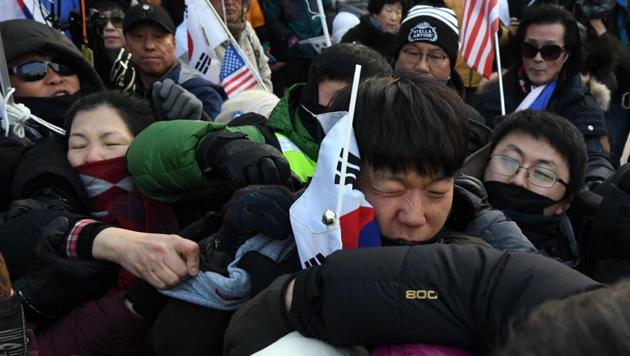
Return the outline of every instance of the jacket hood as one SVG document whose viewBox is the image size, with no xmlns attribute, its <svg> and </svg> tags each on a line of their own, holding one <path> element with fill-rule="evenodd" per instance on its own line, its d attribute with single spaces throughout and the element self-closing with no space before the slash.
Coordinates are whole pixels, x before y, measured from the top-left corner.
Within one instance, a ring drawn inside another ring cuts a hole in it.
<svg viewBox="0 0 630 356">
<path fill-rule="evenodd" d="M 76 70 L 80 80 L 82 95 L 93 93 L 104 89 L 103 83 L 92 66 L 82 57 L 81 53 L 67 37 L 57 30 L 53 28 L 35 21 L 23 19 L 19 19 L 0 22 L 0 30 L 2 37 L 6 59 L 8 64 L 28 54 L 32 54 L 36 53 L 48 56 L 52 58 L 61 58 L 67 64 Z"/>
</svg>

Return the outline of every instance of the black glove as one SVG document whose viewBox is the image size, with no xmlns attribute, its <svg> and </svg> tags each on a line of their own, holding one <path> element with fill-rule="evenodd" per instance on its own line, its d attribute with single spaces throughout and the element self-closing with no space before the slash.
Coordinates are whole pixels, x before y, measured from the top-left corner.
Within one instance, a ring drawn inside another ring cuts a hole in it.
<svg viewBox="0 0 630 356">
<path fill-rule="evenodd" d="M 224 355 L 233 356 L 250 355 L 265 348 L 292 331 L 288 318 L 285 303 L 285 296 L 287 287 L 293 276 L 287 275 L 278 278 L 267 288 L 237 310 L 233 316 L 225 333 L 224 342 Z"/>
<path fill-rule="evenodd" d="M 251 287 L 250 292 L 253 297 L 266 288 L 277 278 L 282 275 L 296 272 L 300 270 L 300 262 L 296 249 L 287 259 L 281 262 L 276 262 L 270 258 L 256 251 L 251 251 L 244 254 L 238 263 L 238 267 L 248 272 L 250 276 Z"/>
<path fill-rule="evenodd" d="M 475 218 L 492 209 L 491 205 L 488 202 L 488 197 L 485 187 L 481 181 L 473 176 L 461 175 L 455 179 L 452 213 L 449 222 L 449 227 L 462 230 L 472 222 Z"/>
<path fill-rule="evenodd" d="M 279 150 L 270 145 L 256 143 L 248 140 L 245 134 L 239 132 L 219 131 L 211 133 L 204 137 L 197 149 L 197 161 L 208 178 L 226 178 L 237 188 L 253 184 L 287 184 L 291 173 L 288 162 Z"/>
<path fill-rule="evenodd" d="M 215 246 L 218 250 L 234 254 L 240 245 L 253 236 L 259 233 L 274 239 L 283 240 L 292 232 L 289 215 L 289 210 L 295 199 L 294 194 L 286 187 L 277 185 L 261 186 L 254 185 L 243 188 L 235 192 L 232 198 L 226 205 L 222 228 L 214 236 L 216 240 Z"/>
<path fill-rule="evenodd" d="M 172 79 L 167 79 L 162 82 L 156 82 L 153 84 L 152 95 L 154 108 L 156 112 L 157 117 L 162 120 L 186 119 L 195 120 L 201 120 L 203 109 L 203 103 L 193 94 L 174 82 Z"/>
</svg>

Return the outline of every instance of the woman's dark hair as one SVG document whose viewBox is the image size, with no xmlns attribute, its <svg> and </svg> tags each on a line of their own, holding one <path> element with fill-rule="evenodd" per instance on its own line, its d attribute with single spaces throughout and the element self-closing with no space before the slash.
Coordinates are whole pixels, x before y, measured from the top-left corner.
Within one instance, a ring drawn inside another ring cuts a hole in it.
<svg viewBox="0 0 630 356">
<path fill-rule="evenodd" d="M 517 38 L 517 46 L 515 62 L 519 67 L 522 65 L 521 49 L 519 48 L 524 41 L 526 35 L 527 29 L 530 25 L 551 24 L 558 23 L 562 24 L 565 30 L 564 35 L 564 48 L 569 56 L 561 71 L 561 83 L 565 78 L 569 78 L 579 73 L 582 67 L 584 55 L 579 33 L 578 24 L 574 16 L 562 7 L 557 5 L 549 4 L 543 4 L 530 7 L 526 9 L 520 21 L 516 36 Z"/>
<path fill-rule="evenodd" d="M 367 9 L 370 14 L 376 14 L 380 13 L 382 9 L 385 4 L 391 4 L 400 3 L 402 7 L 403 11 L 403 18 L 409 8 L 409 0 L 369 0 L 368 3 Z"/>
<path fill-rule="evenodd" d="M 119 114 L 132 134 L 136 136 L 145 128 L 156 121 L 153 111 L 147 101 L 142 99 L 131 96 L 130 94 L 112 90 L 92 94 L 82 97 L 74 103 L 67 113 L 64 125 L 66 132 L 66 137 L 69 136 L 73 121 L 79 111 L 90 111 L 102 106 L 110 107 Z"/>
<path fill-rule="evenodd" d="M 467 153 L 468 131 L 465 104 L 455 91 L 429 77 L 402 73 L 389 76 L 379 76 L 367 79 L 360 84 L 357 97 L 354 120 L 354 130 L 362 161 L 368 163 L 375 169 L 389 170 L 394 173 L 409 171 L 414 171 L 423 176 L 440 177 L 453 177 L 461 167 Z M 347 111 L 350 100 L 351 87 L 347 87 L 336 96 L 333 102 L 333 110 Z"/>
<path fill-rule="evenodd" d="M 529 135 L 535 138 L 546 142 L 557 151 L 569 163 L 569 174 L 570 176 L 566 190 L 565 197 L 572 197 L 581 189 L 584 183 L 587 157 L 586 146 L 582 133 L 578 130 L 576 126 L 566 119 L 554 113 L 546 111 L 524 110 L 509 115 L 498 125 L 494 128 L 491 145 L 491 152 L 495 148 L 498 143 L 507 135 L 515 132 Z"/>
</svg>

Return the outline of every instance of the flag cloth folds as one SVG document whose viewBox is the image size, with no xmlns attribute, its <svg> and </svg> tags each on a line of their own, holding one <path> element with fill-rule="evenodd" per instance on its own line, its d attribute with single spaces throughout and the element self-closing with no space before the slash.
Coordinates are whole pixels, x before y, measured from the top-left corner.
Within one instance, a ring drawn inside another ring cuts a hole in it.
<svg viewBox="0 0 630 356">
<path fill-rule="evenodd" d="M 464 7 L 460 44 L 461 52 L 467 64 L 488 79 L 492 72 L 495 51 L 494 44 L 494 37 L 498 30 L 499 26 L 499 0 L 465 0 Z"/>
<path fill-rule="evenodd" d="M 228 97 L 245 90 L 254 88 L 257 84 L 257 82 L 253 74 L 245 62 L 232 43 L 231 42 L 225 52 L 221 68 L 220 77 L 221 83 Z"/>
<path fill-rule="evenodd" d="M 215 48 L 225 42 L 229 40 L 229 36 L 215 12 L 207 1 L 191 0 L 186 0 L 186 5 L 185 20 L 187 32 L 187 45 L 190 67 L 194 69 L 204 78 L 218 85 L 221 85 L 219 78 L 222 60 L 215 55 Z"/>
<path fill-rule="evenodd" d="M 308 187 L 290 209 L 290 219 L 301 263 L 303 267 L 321 264 L 326 256 L 338 249 L 376 246 L 380 246 L 380 232 L 372 207 L 355 185 L 360 169 L 360 156 L 353 132 L 351 138 L 346 173 L 342 176 L 341 171 L 344 139 L 350 122 L 349 116 L 343 112 L 325 114 L 337 121 L 328 132 L 321 144 L 315 173 Z M 323 217 L 326 212 L 332 213 L 336 210 L 337 198 L 343 188 L 344 196 L 340 219 L 336 219 L 330 224 L 325 223 Z"/>
<path fill-rule="evenodd" d="M 46 17 L 48 17 L 48 11 L 45 4 L 40 3 L 40 0 L 2 0 L 1 3 L 0 21 L 4 21 L 14 19 L 31 19 L 46 24 Z"/>
</svg>

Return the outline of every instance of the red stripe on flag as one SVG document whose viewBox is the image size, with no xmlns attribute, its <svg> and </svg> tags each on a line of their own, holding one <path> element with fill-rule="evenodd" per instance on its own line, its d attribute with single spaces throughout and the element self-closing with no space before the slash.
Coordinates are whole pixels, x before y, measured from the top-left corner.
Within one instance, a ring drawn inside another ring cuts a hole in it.
<svg viewBox="0 0 630 356">
<path fill-rule="evenodd" d="M 465 0 L 464 7 L 464 17 L 462 23 L 462 55 L 468 64 L 478 72 L 486 77 L 490 76 L 492 72 L 492 66 L 494 59 L 494 43 L 493 41 L 495 34 L 498 30 L 498 0 Z"/>
</svg>

